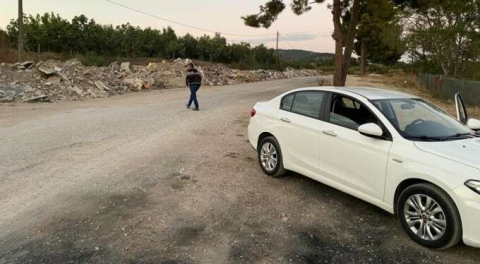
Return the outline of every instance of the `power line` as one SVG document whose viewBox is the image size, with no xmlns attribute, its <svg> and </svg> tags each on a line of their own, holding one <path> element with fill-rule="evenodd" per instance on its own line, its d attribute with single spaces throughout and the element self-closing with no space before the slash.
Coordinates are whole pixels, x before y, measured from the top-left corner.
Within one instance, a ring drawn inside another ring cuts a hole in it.
<svg viewBox="0 0 480 264">
<path fill-rule="evenodd" d="M 248 37 L 263 37 L 274 36 L 277 34 L 256 35 L 250 35 L 238 34 L 228 33 L 207 29 L 201 28 L 182 23 L 167 19 L 148 13 L 128 6 L 122 4 L 111 0 L 104 0 L 110 3 L 130 10 L 145 15 L 164 21 L 181 26 L 201 31 L 218 34 L 229 36 Z"/>
<path fill-rule="evenodd" d="M 297 49 L 291 44 L 280 34 L 280 38 L 288 44 L 292 49 Z"/>
</svg>

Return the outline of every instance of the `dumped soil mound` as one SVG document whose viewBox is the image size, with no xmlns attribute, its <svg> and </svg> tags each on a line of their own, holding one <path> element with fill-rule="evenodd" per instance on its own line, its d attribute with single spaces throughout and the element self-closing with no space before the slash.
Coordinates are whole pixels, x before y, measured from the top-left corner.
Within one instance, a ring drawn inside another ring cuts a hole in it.
<svg viewBox="0 0 480 264">
<path fill-rule="evenodd" d="M 150 63 L 146 66 L 132 65 L 128 62 L 120 63 L 113 63 L 107 67 L 86 67 L 79 61 L 74 59 L 64 62 L 51 60 L 35 63 L 30 61 L 13 64 L 0 63 L 0 102 L 21 101 L 25 102 L 42 101 L 72 101 L 83 100 L 87 98 L 101 98 L 134 91 L 157 89 L 165 89 L 185 86 L 185 64 L 189 61 L 178 59 L 173 62 Z M 265 70 L 248 71 L 231 69 L 221 64 L 198 67 L 204 78 L 204 84 L 209 86 L 238 84 L 248 82 L 255 82 L 306 76 L 313 76 L 319 73 L 313 70 L 300 70 L 288 69 L 284 72 Z"/>
</svg>

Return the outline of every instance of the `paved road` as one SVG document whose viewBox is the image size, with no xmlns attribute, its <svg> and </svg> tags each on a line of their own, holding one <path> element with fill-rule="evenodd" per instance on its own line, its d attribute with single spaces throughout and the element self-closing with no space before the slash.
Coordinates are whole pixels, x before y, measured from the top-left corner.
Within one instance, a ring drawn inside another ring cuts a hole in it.
<svg viewBox="0 0 480 264">
<path fill-rule="evenodd" d="M 403 233 L 395 218 L 371 205 L 296 174 L 280 179 L 271 179 L 261 173 L 246 137 L 249 110 L 256 101 L 267 100 L 287 90 L 315 84 L 314 77 L 202 89 L 200 93 L 201 112 L 188 111 L 184 106 L 188 91 L 182 89 L 133 94 L 85 102 L 44 104 L 0 105 L 0 264 L 11 263 L 392 263 L 480 263 L 480 251 L 463 246 L 441 252 L 426 250 L 411 242 Z"/>
</svg>

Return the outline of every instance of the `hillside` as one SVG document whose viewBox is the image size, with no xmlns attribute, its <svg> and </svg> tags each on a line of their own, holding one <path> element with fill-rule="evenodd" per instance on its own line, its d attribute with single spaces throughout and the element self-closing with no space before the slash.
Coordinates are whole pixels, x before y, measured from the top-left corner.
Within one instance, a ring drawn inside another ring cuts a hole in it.
<svg viewBox="0 0 480 264">
<path fill-rule="evenodd" d="M 291 49 L 293 50 L 279 50 L 280 55 L 284 60 L 291 61 L 312 61 L 327 60 L 335 58 L 333 53 L 320 53 L 311 51 L 301 50 L 295 50 Z"/>
</svg>

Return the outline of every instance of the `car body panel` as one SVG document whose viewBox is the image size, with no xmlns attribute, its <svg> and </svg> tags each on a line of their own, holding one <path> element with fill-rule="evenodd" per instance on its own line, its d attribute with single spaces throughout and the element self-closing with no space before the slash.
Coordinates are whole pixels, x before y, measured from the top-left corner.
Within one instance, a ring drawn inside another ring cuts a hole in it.
<svg viewBox="0 0 480 264">
<path fill-rule="evenodd" d="M 480 138 L 471 138 L 462 140 L 439 142 L 415 142 L 416 147 L 423 151 L 439 156 L 470 166 L 477 169 L 480 169 Z"/>
<path fill-rule="evenodd" d="M 320 160 L 320 165 L 323 174 L 336 181 L 349 187 L 360 191 L 371 197 L 379 200 L 383 200 L 385 185 L 385 175 L 387 168 L 389 153 L 392 142 L 388 140 L 380 140 L 362 135 L 357 131 L 325 122 L 324 129 L 335 133 L 336 137 L 325 134 L 320 135 L 320 147 L 321 151 Z M 342 156 L 337 154 L 342 152 Z"/>
</svg>

